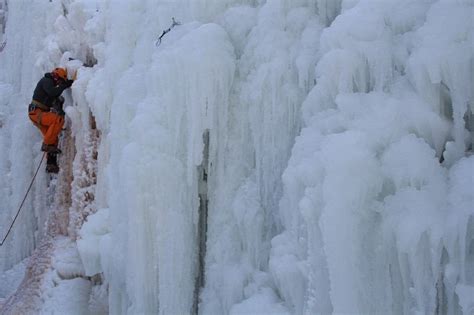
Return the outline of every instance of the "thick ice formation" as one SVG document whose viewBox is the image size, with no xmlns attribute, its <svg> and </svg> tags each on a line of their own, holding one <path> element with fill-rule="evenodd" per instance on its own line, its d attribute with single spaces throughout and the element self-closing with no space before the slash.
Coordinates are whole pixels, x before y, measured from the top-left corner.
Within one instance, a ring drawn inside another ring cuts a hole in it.
<svg viewBox="0 0 474 315">
<path fill-rule="evenodd" d="M 0 141 L 1 148 L 0 159 L 0 198 L 2 202 L 0 228 L 4 236 L 15 214 L 33 175 L 34 170 L 41 159 L 39 135 L 26 116 L 27 106 L 36 82 L 46 68 L 50 68 L 52 64 L 41 64 L 35 67 L 39 51 L 43 50 L 44 37 L 53 32 L 53 24 L 60 12 L 60 6 L 38 1 L 30 3 L 23 1 L 8 1 L 8 26 L 3 37 L 7 44 L 0 54 Z M 32 189 L 31 197 L 26 201 L 18 220 L 19 223 L 12 232 L 11 238 L 4 245 L 0 251 L 0 270 L 7 270 L 20 261 L 31 254 L 37 243 L 45 234 L 45 225 L 47 202 L 44 192 L 46 184 L 46 178 L 42 171 Z"/>
<path fill-rule="evenodd" d="M 38 161 L 40 138 L 24 112 L 37 78 L 56 65 L 66 66 L 71 74 L 78 68 L 78 78 L 66 96 L 68 128 L 63 137 L 62 172 L 55 183 L 41 174 L 11 238 L 0 250 L 0 278 L 8 282 L 0 290 L 0 304 L 7 310 L 86 313 L 235 314 L 417 313 L 468 314 L 474 310 L 474 136 L 474 49 L 473 0 L 288 0 L 254 1 L 250 0 L 102 1 L 91 0 L 13 1 L 0 1 L 0 28 L 6 20 L 6 33 L 0 39 L 7 43 L 0 55 L 0 147 L 0 195 L 0 200 L 9 207 L 1 210 L 0 231 L 5 231 Z M 25 279 L 12 297 L 24 267 L 21 261 L 33 252 Z M 157 37 L 169 26 L 172 16 L 181 22 L 156 45 Z M 40 243 L 49 248 L 42 256 L 33 251 Z M 37 256 L 44 257 L 44 267 L 34 270 Z M 28 274 L 35 274 L 38 286 L 29 286 Z M 36 296 L 27 308 L 21 306 L 29 295 Z"/>
<path fill-rule="evenodd" d="M 332 311 L 336 313 L 435 313 L 441 310 L 457 313 L 459 309 L 455 288 L 464 283 L 472 253 L 472 231 L 470 226 L 474 209 L 471 185 L 470 193 L 460 198 L 471 205 L 461 210 L 449 195 L 456 191 L 458 177 L 452 174 L 459 166 L 473 161 L 473 157 L 457 160 L 473 140 L 465 137 L 464 117 L 469 99 L 472 105 L 472 72 L 473 50 L 466 47 L 472 44 L 472 2 L 441 1 L 432 5 L 407 1 L 362 1 L 343 13 L 323 33 L 321 39 L 321 59 L 316 68 L 317 83 L 304 102 L 303 109 L 306 125 L 296 142 L 291 159 L 283 177 L 284 195 L 279 206 L 285 231 L 273 239 L 270 267 L 283 298 L 295 312 L 324 313 Z M 452 83 L 450 90 L 456 90 L 458 102 L 446 103 L 441 97 L 443 76 Z M 443 150 L 443 144 L 450 139 L 445 150 L 445 166 L 455 164 L 450 173 L 438 162 Z M 472 183 L 473 170 L 463 166 L 462 179 Z M 442 34 L 444 50 L 438 43 L 438 32 Z M 460 56 L 451 59 L 453 50 Z M 449 110 L 455 114 L 451 116 L 444 114 Z"/>
</svg>

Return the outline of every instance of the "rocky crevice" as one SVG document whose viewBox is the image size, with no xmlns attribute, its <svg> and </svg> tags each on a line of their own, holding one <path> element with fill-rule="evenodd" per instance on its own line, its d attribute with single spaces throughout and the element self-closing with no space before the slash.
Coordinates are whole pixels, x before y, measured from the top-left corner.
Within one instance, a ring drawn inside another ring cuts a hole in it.
<svg viewBox="0 0 474 315">
<path fill-rule="evenodd" d="M 209 155 L 209 130 L 206 130 L 203 136 L 204 147 L 202 164 L 198 168 L 198 181 L 199 209 L 198 234 L 197 273 L 195 283 L 195 290 L 192 314 L 199 314 L 199 298 L 201 290 L 205 284 L 205 262 L 206 252 L 207 230 L 208 208 L 208 177 Z"/>
</svg>

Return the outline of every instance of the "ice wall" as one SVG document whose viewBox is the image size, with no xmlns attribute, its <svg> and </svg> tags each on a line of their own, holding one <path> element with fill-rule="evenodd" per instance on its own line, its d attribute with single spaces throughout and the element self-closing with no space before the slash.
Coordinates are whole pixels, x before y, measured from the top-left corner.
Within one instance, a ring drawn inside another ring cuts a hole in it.
<svg viewBox="0 0 474 315">
<path fill-rule="evenodd" d="M 186 314 L 197 311 L 202 314 L 450 313 L 469 313 L 473 307 L 474 273 L 473 156 L 464 151 L 472 150 L 473 56 L 472 0 L 344 0 L 225 0 L 127 1 L 59 0 L 51 2 L 33 1 L 34 14 L 23 1 L 9 2 L 6 49 L 1 53 L 0 96 L 0 144 L 8 149 L 0 154 L 0 199 L 15 204 L 28 183 L 40 142 L 24 111 L 34 84 L 43 71 L 62 63 L 75 70 L 82 60 L 92 67 L 81 67 L 68 100 L 68 169 L 74 179 L 58 188 L 70 204 L 64 221 L 69 240 L 56 243 L 44 290 L 47 301 L 34 309 L 46 312 L 71 308 L 78 312 Z M 8 269 L 30 253 L 43 234 L 49 201 L 43 197 L 46 180 L 40 178 L 26 211 L 36 215 L 21 218 L 21 224 L 6 251 L 0 252 L 1 270 Z M 207 205 L 205 258 L 201 260 L 203 238 L 200 219 L 203 204 Z M 155 45 L 156 38 L 171 24 L 171 16 L 182 22 Z M 4 216 L 12 216 L 2 209 L 0 227 L 4 229 Z M 34 31 L 23 29 L 24 18 Z M 63 295 L 61 287 L 78 294 Z M 204 266 L 204 281 L 196 280 Z M 58 308 L 64 298 L 71 302 Z M 78 263 L 75 239 L 82 264 Z M 2 276 L 13 274 L 21 265 Z"/>
<path fill-rule="evenodd" d="M 299 131 L 301 121 L 299 115 L 300 106 L 305 95 L 314 82 L 314 73 L 311 69 L 316 63 L 318 43 L 311 39 L 319 37 L 322 27 L 316 15 L 315 1 L 271 1 L 257 8 L 241 7 L 230 9 L 222 16 L 222 23 L 230 33 L 240 55 L 231 102 L 230 117 L 226 129 L 218 132 L 223 140 L 212 157 L 209 184 L 211 192 L 206 265 L 206 285 L 203 292 L 201 309 L 203 314 L 229 313 L 234 305 L 247 298 L 253 297 L 250 310 L 258 303 L 270 311 L 285 311 L 278 303 L 271 281 L 266 273 L 271 239 L 280 224 L 278 216 L 278 202 L 281 195 L 281 175 L 286 166 L 295 138 Z M 250 311 L 244 306 L 240 306 L 240 311 Z"/>
<path fill-rule="evenodd" d="M 460 291 L 473 285 L 466 275 L 471 273 L 472 237 L 471 222 L 474 209 L 472 192 L 473 169 L 468 169 L 474 158 L 463 158 L 467 140 L 464 119 L 468 103 L 472 104 L 472 38 L 472 1 L 422 1 L 357 1 L 344 3 L 344 10 L 321 35 L 321 58 L 316 68 L 316 84 L 304 102 L 302 109 L 305 125 L 296 141 L 288 167 L 283 175 L 284 193 L 280 203 L 280 213 L 284 231 L 273 239 L 270 271 L 286 304 L 296 313 L 459 313 L 472 311 L 473 299 Z M 453 101 L 448 105 L 443 101 L 442 80 L 454 85 L 447 88 Z M 453 116 L 445 115 L 444 106 L 452 106 Z M 466 196 L 458 189 L 459 185 L 471 190 Z M 439 164 L 447 140 L 444 164 Z M 463 195 L 452 199 L 454 191 Z"/>
<path fill-rule="evenodd" d="M 51 65 L 38 63 L 38 53 L 45 48 L 43 39 L 53 32 L 55 19 L 61 12 L 61 6 L 57 3 L 52 3 L 41 1 L 8 1 L 7 23 L 4 40 L 8 43 L 0 54 L 0 172 L 0 198 L 1 202 L 0 213 L 0 230 L 3 236 L 6 232 L 28 187 L 34 171 L 41 158 L 40 147 L 40 136 L 27 117 L 27 106 L 31 99 L 32 92 L 37 81 Z M 36 181 L 18 219 L 18 223 L 9 238 L 0 251 L 0 271 L 7 270 L 30 254 L 38 241 L 45 235 L 46 208 L 47 201 L 44 193 L 46 184 L 45 174 L 41 172 Z"/>
<path fill-rule="evenodd" d="M 62 248 L 59 235 L 74 237 L 74 233 L 80 227 L 92 204 L 94 194 L 89 183 L 94 182 L 94 168 L 81 165 L 94 159 L 87 153 L 96 151 L 95 141 L 88 141 L 85 150 L 82 141 L 90 134 L 88 124 L 75 134 L 71 132 L 71 122 L 79 118 L 70 115 L 60 141 L 63 153 L 58 160 L 62 169 L 59 174 L 51 177 L 44 173 L 44 163 L 19 217 L 6 243 L 0 249 L 1 277 L 0 314 L 50 312 L 51 308 L 58 305 L 55 301 L 61 299 L 61 289 L 53 290 L 54 286 L 78 288 L 85 283 L 89 283 L 88 279 L 77 280 L 83 276 L 82 264 L 75 248 L 75 242 L 70 242 L 70 248 Z M 56 66 L 65 66 L 71 54 L 85 60 L 89 51 L 83 45 L 83 23 L 90 11 L 80 3 L 69 6 L 57 1 L 17 1 L 8 5 L 5 49 L 0 53 L 1 73 L 1 124 L 0 135 L 2 146 L 0 153 L 2 174 L 1 187 L 2 208 L 0 213 L 2 238 L 7 231 L 42 155 L 40 151 L 41 137 L 27 117 L 27 107 L 37 80 Z M 88 289 L 72 293 L 79 301 L 91 299 Z M 77 261 L 74 267 L 61 268 L 67 263 L 68 256 L 61 253 L 70 251 Z M 62 94 L 66 99 L 66 106 L 73 105 L 69 89 Z M 80 197 L 87 200 L 87 207 L 81 208 Z M 42 308 L 41 302 L 49 298 L 53 301 Z M 83 163 L 74 163 L 74 182 L 72 166 L 75 159 Z M 72 18 L 67 20 L 68 9 Z M 80 178 L 84 172 L 88 179 Z M 21 262 L 21 258 L 32 255 Z M 84 305 L 83 309 L 89 309 L 89 305 Z M 64 309 L 68 308 L 67 304 L 63 304 Z"/>
<path fill-rule="evenodd" d="M 160 12 L 160 7 L 145 1 L 138 1 L 125 7 L 110 3 L 104 10 L 104 19 L 109 22 L 104 41 L 93 48 L 99 64 L 83 91 L 104 137 L 98 155 L 105 165 L 108 187 L 101 187 L 107 209 L 102 209 L 93 217 L 108 221 L 104 232 L 95 232 L 95 238 L 90 236 L 86 227 L 93 223 L 86 223 L 82 239 L 78 242 L 88 273 L 103 272 L 109 287 L 109 308 L 112 313 L 189 313 L 193 305 L 198 221 L 197 168 L 201 163 L 203 154 L 203 134 L 207 129 L 214 130 L 222 123 L 227 111 L 229 92 L 233 80 L 235 65 L 234 51 L 225 31 L 216 24 L 185 23 L 168 34 L 159 47 L 155 46 L 160 23 L 167 23 L 154 18 L 153 12 Z M 95 240 L 100 239 L 100 253 L 89 245 Z M 132 26 L 140 25 L 145 32 L 137 32 Z"/>
<path fill-rule="evenodd" d="M 0 2 L 0 44 L 0 51 L 4 51 L 3 50 L 5 46 L 4 39 L 5 28 L 7 19 L 7 15 L 8 9 L 7 4 L 5 0 L 1 1 Z"/>
</svg>

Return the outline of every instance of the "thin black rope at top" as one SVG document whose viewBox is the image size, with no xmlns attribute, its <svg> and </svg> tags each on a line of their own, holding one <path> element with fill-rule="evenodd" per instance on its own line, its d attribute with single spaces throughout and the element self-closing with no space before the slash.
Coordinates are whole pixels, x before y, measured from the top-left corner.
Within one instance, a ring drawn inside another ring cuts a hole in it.
<svg viewBox="0 0 474 315">
<path fill-rule="evenodd" d="M 170 32 L 175 26 L 177 26 L 181 25 L 181 23 L 175 20 L 174 16 L 172 19 L 172 23 L 170 27 L 162 32 L 162 33 L 159 37 L 155 44 L 157 46 L 159 46 L 161 43 L 161 39 L 162 41 L 163 36 Z"/>
<path fill-rule="evenodd" d="M 26 193 L 23 199 L 15 216 L 5 236 L 0 244 L 0 246 L 2 246 L 7 238 L 12 229 L 15 222 L 18 216 L 27 197 L 40 168 L 45 156 L 46 156 L 46 153 L 44 153 L 41 160 L 33 177 Z"/>
</svg>

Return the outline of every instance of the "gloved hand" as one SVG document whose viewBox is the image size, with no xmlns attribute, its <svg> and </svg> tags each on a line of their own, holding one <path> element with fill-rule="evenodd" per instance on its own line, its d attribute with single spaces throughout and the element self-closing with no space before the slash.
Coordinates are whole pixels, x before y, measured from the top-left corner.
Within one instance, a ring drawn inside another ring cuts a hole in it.
<svg viewBox="0 0 474 315">
<path fill-rule="evenodd" d="M 66 81 L 66 85 L 68 88 L 71 87 L 74 81 L 75 80 L 66 80 L 65 83 Z"/>
<path fill-rule="evenodd" d="M 59 95 L 55 101 L 55 104 L 57 101 L 58 105 L 58 107 L 59 105 L 61 109 L 62 108 L 65 101 L 65 99 L 61 94 L 60 97 Z"/>
</svg>

